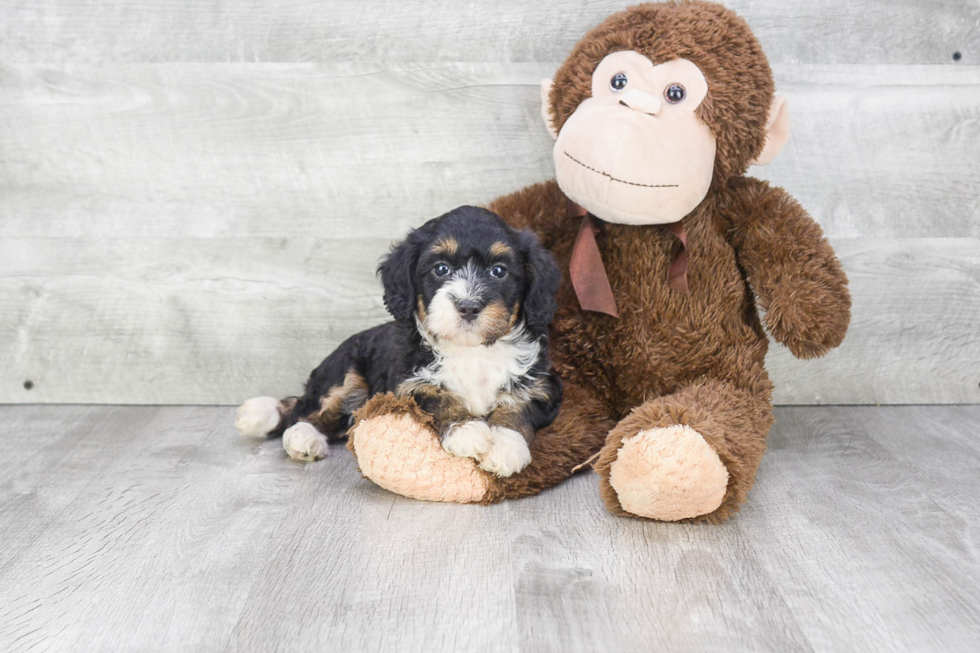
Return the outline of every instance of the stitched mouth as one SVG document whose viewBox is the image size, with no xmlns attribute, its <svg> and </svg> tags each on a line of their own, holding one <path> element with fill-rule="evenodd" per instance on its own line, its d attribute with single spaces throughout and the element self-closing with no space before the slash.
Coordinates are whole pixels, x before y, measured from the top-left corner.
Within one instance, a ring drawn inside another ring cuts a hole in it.
<svg viewBox="0 0 980 653">
<path fill-rule="evenodd" d="M 617 182 L 640 187 L 655 188 L 675 188 L 679 185 L 673 184 L 645 184 L 618 179 L 607 173 L 596 169 L 584 163 L 573 157 L 567 151 L 563 154 L 574 162 L 583 167 L 598 174 Z"/>
</svg>

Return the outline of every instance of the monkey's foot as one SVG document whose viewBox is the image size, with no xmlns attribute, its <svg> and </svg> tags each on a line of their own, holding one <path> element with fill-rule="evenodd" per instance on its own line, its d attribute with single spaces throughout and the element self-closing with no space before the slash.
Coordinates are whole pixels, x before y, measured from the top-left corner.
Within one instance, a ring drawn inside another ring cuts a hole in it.
<svg viewBox="0 0 980 653">
<path fill-rule="evenodd" d="M 697 431 L 688 426 L 675 425 L 667 427 L 646 429 L 621 440 L 610 438 L 599 458 L 613 461 L 602 469 L 608 469 L 608 479 L 615 496 L 604 496 L 608 504 L 617 503 L 620 510 L 631 515 L 665 521 L 677 521 L 706 515 L 718 509 L 725 496 L 729 478 L 728 471 L 716 452 Z"/>
<path fill-rule="evenodd" d="M 444 449 L 428 415 L 421 411 L 410 398 L 379 394 L 358 410 L 356 423 L 349 432 L 348 447 L 355 455 L 360 469 L 363 475 L 386 490 L 408 497 L 421 500 L 466 503 L 482 502 L 487 495 L 491 476 L 479 469 L 473 458 L 454 455 Z"/>
</svg>

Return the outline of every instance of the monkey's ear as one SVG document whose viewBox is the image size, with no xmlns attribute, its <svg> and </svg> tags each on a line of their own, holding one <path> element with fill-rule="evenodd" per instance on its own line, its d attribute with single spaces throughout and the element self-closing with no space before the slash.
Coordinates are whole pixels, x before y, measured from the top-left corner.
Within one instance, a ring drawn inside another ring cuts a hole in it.
<svg viewBox="0 0 980 653">
<path fill-rule="evenodd" d="M 407 320 L 413 315 L 416 304 L 416 293 L 414 281 L 415 271 L 418 262 L 419 248 L 418 229 L 409 234 L 407 238 L 393 248 L 380 264 L 377 271 L 381 278 L 384 289 L 384 302 L 390 314 L 397 320 Z"/>
<path fill-rule="evenodd" d="M 756 159 L 752 161 L 750 165 L 765 165 L 772 161 L 782 150 L 789 138 L 790 122 L 788 102 L 784 96 L 775 95 L 768 116 L 766 130 L 767 134 L 766 143 L 762 151 Z"/>
<path fill-rule="evenodd" d="M 552 79 L 543 79 L 540 85 L 541 101 L 541 114 L 546 127 L 553 139 L 557 139 L 558 133 L 554 123 L 554 118 L 550 109 L 550 91 L 552 87 Z"/>
</svg>

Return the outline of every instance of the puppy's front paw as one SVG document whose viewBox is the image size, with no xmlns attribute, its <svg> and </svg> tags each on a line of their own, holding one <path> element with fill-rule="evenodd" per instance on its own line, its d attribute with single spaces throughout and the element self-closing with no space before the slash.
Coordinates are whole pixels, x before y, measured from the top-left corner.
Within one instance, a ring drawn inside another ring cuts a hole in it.
<svg viewBox="0 0 980 653">
<path fill-rule="evenodd" d="M 249 437 L 265 437 L 277 427 L 281 418 L 279 400 L 273 397 L 264 396 L 251 398 L 239 407 L 236 412 L 235 427 L 243 435 Z"/>
<path fill-rule="evenodd" d="M 526 441 L 523 435 L 512 429 L 496 426 L 491 428 L 491 444 L 489 450 L 481 460 L 480 467 L 484 470 L 500 477 L 508 477 L 523 470 L 531 461 L 531 455 Z"/>
<path fill-rule="evenodd" d="M 286 430 L 283 435 L 283 446 L 290 458 L 297 461 L 311 462 L 326 456 L 328 452 L 327 438 L 308 422 L 299 422 Z"/>
<path fill-rule="evenodd" d="M 478 460 L 488 452 L 491 446 L 491 429 L 484 421 L 473 420 L 452 426 L 442 438 L 442 445 L 445 450 L 457 456 L 473 458 Z"/>
</svg>

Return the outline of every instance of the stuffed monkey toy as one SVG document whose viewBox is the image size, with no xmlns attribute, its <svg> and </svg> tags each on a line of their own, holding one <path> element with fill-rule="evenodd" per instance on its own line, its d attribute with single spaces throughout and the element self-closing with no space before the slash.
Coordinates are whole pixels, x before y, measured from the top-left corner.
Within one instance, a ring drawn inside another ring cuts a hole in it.
<svg viewBox="0 0 980 653">
<path fill-rule="evenodd" d="M 600 477 L 599 492 L 611 513 L 660 520 L 724 520 L 740 507 L 754 481 L 772 421 L 771 384 L 764 366 L 768 334 L 800 358 L 818 357 L 842 342 L 850 319 L 850 301 L 845 274 L 818 225 L 786 191 L 745 175 L 749 166 L 772 161 L 789 138 L 786 101 L 775 95 L 772 74 L 762 49 L 744 21 L 718 4 L 693 1 L 642 4 L 609 17 L 580 40 L 553 79 L 542 84 L 543 118 L 554 139 L 555 180 L 527 187 L 488 205 L 513 226 L 534 231 L 557 258 L 565 273 L 550 334 L 552 360 L 565 383 L 563 404 L 555 423 L 539 432 L 531 446 L 532 462 L 524 471 L 503 479 L 481 471 L 472 460 L 453 456 L 441 448 L 426 415 L 406 397 L 377 396 L 360 410 L 348 442 L 363 474 L 388 490 L 419 499 L 486 503 L 529 495 L 560 482 L 590 460 Z"/>
</svg>

